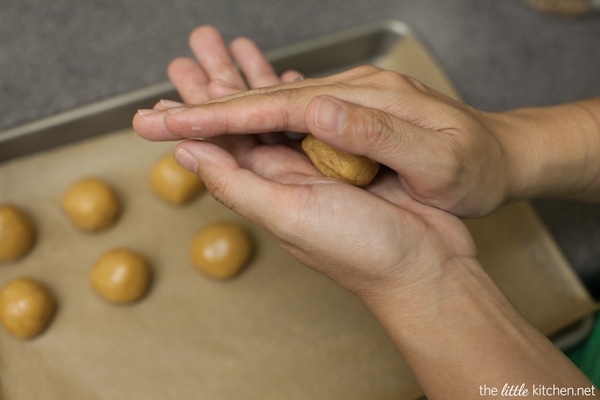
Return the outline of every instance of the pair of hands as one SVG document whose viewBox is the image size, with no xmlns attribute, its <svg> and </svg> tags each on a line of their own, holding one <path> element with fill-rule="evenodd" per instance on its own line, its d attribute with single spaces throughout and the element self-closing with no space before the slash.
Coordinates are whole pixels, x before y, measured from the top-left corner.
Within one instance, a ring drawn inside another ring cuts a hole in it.
<svg viewBox="0 0 600 400">
<path fill-rule="evenodd" d="M 306 265 L 322 273 L 363 298 L 399 286 L 422 285 L 432 273 L 452 258 L 475 258 L 475 247 L 467 229 L 455 215 L 482 215 L 494 209 L 506 196 L 506 175 L 494 170 L 499 179 L 489 180 L 490 170 L 503 162 L 502 147 L 475 110 L 442 95 L 405 76 L 373 67 L 362 67 L 321 79 L 298 80 L 302 75 L 291 70 L 279 77 L 254 42 L 244 38 L 234 40 L 228 50 L 219 33 L 211 26 L 197 28 L 190 36 L 190 45 L 197 59 L 179 58 L 170 63 L 167 73 L 187 105 L 163 100 L 152 110 L 140 110 L 132 122 L 137 133 L 150 140 L 206 139 L 182 141 L 175 152 L 178 163 L 199 174 L 216 199 L 269 231 L 289 253 Z M 372 158 L 388 167 L 364 190 L 321 176 L 294 143 L 287 143 L 281 131 L 308 132 L 335 147 Z M 243 78 L 232 61 L 238 62 Z"/>
<path fill-rule="evenodd" d="M 600 166 L 597 161 L 600 142 L 593 110 L 600 109 L 600 99 L 560 110 L 564 113 L 519 111 L 505 118 L 480 112 L 444 96 L 407 77 L 366 66 L 326 78 L 297 81 L 300 73 L 289 71 L 278 77 L 257 47 L 247 39 L 236 39 L 228 50 L 216 29 L 203 26 L 192 33 L 190 43 L 198 61 L 180 58 L 170 64 L 169 76 L 188 105 L 162 100 L 151 110 L 141 110 L 134 116 L 134 129 L 149 140 L 183 140 L 174 154 L 181 165 L 199 174 L 215 198 L 269 231 L 281 245 L 298 260 L 355 293 L 370 308 L 403 355 L 428 398 L 481 398 L 477 389 L 483 382 L 497 388 L 508 382 L 556 384 L 560 387 L 585 387 L 592 383 L 516 311 L 477 263 L 475 246 L 468 230 L 456 215 L 471 216 L 486 214 L 524 188 L 536 186 L 564 189 L 564 182 L 580 177 L 569 189 L 600 191 Z M 370 157 L 386 166 L 364 190 L 320 175 L 295 143 L 280 131 L 310 133 L 334 147 Z M 529 157 L 533 148 L 534 174 L 517 174 L 516 161 Z M 562 178 L 537 185 L 526 185 L 546 175 L 547 167 Z M 560 134 L 575 128 L 572 121 L 581 121 L 581 136 Z M 535 144 L 524 132 L 539 132 Z M 238 62 L 244 78 L 233 65 L 232 57 Z"/>
</svg>

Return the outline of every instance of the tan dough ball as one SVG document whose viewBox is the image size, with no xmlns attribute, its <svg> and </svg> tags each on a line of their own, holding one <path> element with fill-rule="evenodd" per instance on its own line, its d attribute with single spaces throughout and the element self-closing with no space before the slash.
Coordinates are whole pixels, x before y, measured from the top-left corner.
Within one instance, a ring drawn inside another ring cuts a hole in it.
<svg viewBox="0 0 600 400">
<path fill-rule="evenodd" d="M 104 254 L 95 264 L 92 269 L 90 278 L 92 286 L 100 296 L 109 301 L 117 303 L 129 303 L 138 300 L 144 296 L 149 287 L 151 279 L 151 270 L 148 262 L 142 255 L 134 251 L 127 249 L 113 249 Z"/>
<path fill-rule="evenodd" d="M 352 154 L 334 148 L 328 145 L 311 135 L 307 135 L 302 142 L 302 147 L 305 152 L 315 167 L 325 176 L 342 180 L 353 185 L 361 187 L 369 184 L 376 175 L 380 164 L 366 157 Z"/>
<path fill-rule="evenodd" d="M 19 259 L 27 253 L 33 245 L 35 237 L 35 230 L 32 222 L 29 218 L 23 211 L 16 207 L 11 205 L 0 205 L 0 262 L 5 261 L 13 261 Z"/>
<path fill-rule="evenodd" d="M 114 224 L 120 212 L 120 202 L 115 192 L 110 185 L 101 179 L 91 177 L 82 179 L 72 184 L 65 193 L 63 199 L 63 209 L 72 222 L 79 228 L 85 231 L 99 231 L 107 228 Z"/>
<path fill-rule="evenodd" d="M 251 239 L 245 230 L 240 226 L 232 222 L 224 221 L 220 221 L 208 225 L 196 234 L 192 241 L 190 251 L 191 258 L 196 268 L 211 277 L 216 278 L 223 279 L 232 277 L 238 274 L 248 262 L 252 254 L 253 250 Z"/>
<path fill-rule="evenodd" d="M 48 325 L 54 313 L 56 302 L 52 293 L 39 281 L 29 278 L 18 278 L 11 281 L 2 288 L 0 292 L 0 321 L 4 327 L 9 333 L 18 338 L 25 339 L 31 338 L 41 333 Z"/>
<path fill-rule="evenodd" d="M 204 185 L 199 176 L 187 170 L 179 165 L 176 161 L 173 155 L 169 154 L 160 159 L 151 170 L 150 177 L 150 181 L 151 187 L 155 194 L 164 200 L 175 205 L 181 205 L 187 203 L 203 191 Z"/>
<path fill-rule="evenodd" d="M 538 10 L 544 12 L 548 12 L 563 17 L 576 17 L 588 14 L 593 14 L 596 9 L 597 12 L 597 3 L 592 0 L 526 0 L 526 3 Z"/>
</svg>

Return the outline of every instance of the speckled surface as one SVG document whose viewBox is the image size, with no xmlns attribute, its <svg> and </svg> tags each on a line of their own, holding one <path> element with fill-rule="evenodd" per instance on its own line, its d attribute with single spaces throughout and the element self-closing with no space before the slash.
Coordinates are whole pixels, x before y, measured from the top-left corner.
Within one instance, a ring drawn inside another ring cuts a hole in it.
<svg viewBox="0 0 600 400">
<path fill-rule="evenodd" d="M 319 0 L 292 1 L 288 0 L 174 0 L 166 2 L 120 1 L 21 0 L 4 3 L 0 15 L 0 90 L 1 130 L 166 80 L 165 68 L 171 58 L 188 53 L 187 36 L 192 27 L 202 24 L 213 24 L 219 28 L 227 39 L 243 35 L 253 38 L 265 50 L 333 31 L 380 19 L 399 19 L 410 25 L 433 51 L 468 103 L 487 110 L 501 110 L 523 106 L 552 104 L 600 95 L 600 17 L 567 20 L 536 13 L 517 0 L 494 1 L 488 0 L 365 0 L 361 1 Z M 600 205 L 544 200 L 534 204 L 576 270 L 592 290 L 600 289 Z"/>
</svg>

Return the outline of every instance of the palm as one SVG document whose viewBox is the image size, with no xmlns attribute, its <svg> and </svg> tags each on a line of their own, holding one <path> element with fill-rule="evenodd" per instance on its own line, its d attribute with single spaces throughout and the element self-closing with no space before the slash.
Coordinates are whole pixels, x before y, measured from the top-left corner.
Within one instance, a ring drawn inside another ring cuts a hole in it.
<svg viewBox="0 0 600 400">
<path fill-rule="evenodd" d="M 418 267 L 419 260 L 436 255 L 423 253 L 433 248 L 439 249 L 439 255 L 474 256 L 474 245 L 466 228 L 459 219 L 443 211 L 429 207 L 415 201 L 402 190 L 395 174 L 384 172 L 366 191 L 339 181 L 321 176 L 304 155 L 295 149 L 284 145 L 262 145 L 255 141 L 251 143 L 246 137 L 244 147 L 237 143 L 230 148 L 232 162 L 262 178 L 262 184 L 277 187 L 272 191 L 277 197 L 271 199 L 268 216 L 258 216 L 254 219 L 274 234 L 284 248 L 303 263 L 328 276 L 348 289 L 359 290 L 361 286 L 393 281 L 409 274 L 406 265 Z"/>
</svg>

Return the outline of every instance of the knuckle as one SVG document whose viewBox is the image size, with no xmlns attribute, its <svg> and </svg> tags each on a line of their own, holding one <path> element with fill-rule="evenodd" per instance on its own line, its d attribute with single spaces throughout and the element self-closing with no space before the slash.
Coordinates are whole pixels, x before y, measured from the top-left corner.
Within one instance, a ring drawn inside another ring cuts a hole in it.
<svg viewBox="0 0 600 400">
<path fill-rule="evenodd" d="M 428 87 L 419 80 L 413 77 L 409 76 L 404 76 L 406 83 L 419 91 L 425 92 L 429 92 L 430 90 Z"/>
<path fill-rule="evenodd" d="M 381 70 L 378 74 L 379 81 L 387 87 L 389 87 L 394 90 L 401 91 L 413 91 L 428 92 L 429 88 L 417 79 L 410 76 L 399 73 L 395 71 L 387 70 Z"/>
<path fill-rule="evenodd" d="M 324 81 L 329 83 L 338 82 L 344 82 L 348 84 L 362 85 L 366 84 L 368 85 L 373 77 L 382 71 L 382 69 L 378 67 L 371 65 L 360 65 L 346 71 L 333 75 L 329 77 L 323 78 Z"/>
<path fill-rule="evenodd" d="M 376 74 L 384 70 L 382 70 L 382 69 L 373 65 L 361 65 L 354 68 L 353 69 L 354 72 L 359 76 Z"/>
<path fill-rule="evenodd" d="M 443 190 L 448 191 L 456 190 L 462 187 L 466 175 L 468 171 L 468 167 L 471 151 L 471 144 L 459 143 L 456 141 L 446 141 L 441 146 L 441 153 L 439 158 L 440 162 L 440 185 Z"/>
</svg>

